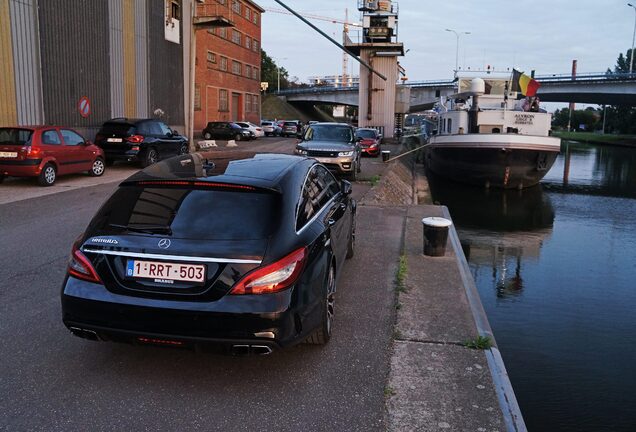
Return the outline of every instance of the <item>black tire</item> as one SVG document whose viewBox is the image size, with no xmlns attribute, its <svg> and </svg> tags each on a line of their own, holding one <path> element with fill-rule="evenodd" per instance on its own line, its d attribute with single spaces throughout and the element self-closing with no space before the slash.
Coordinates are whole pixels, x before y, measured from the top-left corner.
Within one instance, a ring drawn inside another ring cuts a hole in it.
<svg viewBox="0 0 636 432">
<path fill-rule="evenodd" d="M 361 171 L 361 157 L 358 158 L 357 168 L 357 172 L 360 173 Z"/>
<path fill-rule="evenodd" d="M 38 177 L 38 183 L 42 186 L 52 186 L 55 182 L 57 176 L 55 166 L 48 162 L 43 168 Z"/>
<path fill-rule="evenodd" d="M 209 132 L 205 132 L 203 135 L 203 137 L 205 140 L 209 140 L 213 137 L 212 136 Z"/>
<path fill-rule="evenodd" d="M 5 175 L 0 175 L 0 184 L 3 182 L 6 177 Z"/>
<path fill-rule="evenodd" d="M 332 329 L 335 310 L 335 297 L 336 287 L 335 270 L 332 264 L 329 270 L 326 283 L 323 304 L 321 309 L 322 317 L 320 327 L 311 335 L 307 338 L 306 342 L 310 344 L 319 345 L 324 345 L 330 340 L 332 333 Z"/>
<path fill-rule="evenodd" d="M 349 235 L 349 239 L 347 249 L 346 259 L 349 259 L 353 257 L 355 252 L 355 240 L 356 232 L 355 234 L 356 226 L 356 222 L 355 215 L 354 213 L 353 217 L 351 230 Z"/>
<path fill-rule="evenodd" d="M 147 149 L 141 162 L 142 167 L 147 167 L 159 161 L 159 156 L 157 152 L 154 148 L 151 147 Z"/>
<path fill-rule="evenodd" d="M 240 134 L 236 134 L 235 139 L 235 141 L 241 141 L 242 137 L 242 135 Z"/>
<path fill-rule="evenodd" d="M 105 165 L 104 160 L 100 157 L 99 157 L 95 159 L 91 168 L 88 172 L 90 176 L 97 177 L 102 176 L 105 170 Z"/>
<path fill-rule="evenodd" d="M 179 155 L 184 155 L 189 153 L 189 147 L 187 143 L 183 143 L 185 144 L 182 144 L 179 150 Z"/>
<path fill-rule="evenodd" d="M 105 165 L 108 167 L 113 166 L 115 162 L 114 160 L 110 159 L 106 159 L 105 161 Z"/>
</svg>

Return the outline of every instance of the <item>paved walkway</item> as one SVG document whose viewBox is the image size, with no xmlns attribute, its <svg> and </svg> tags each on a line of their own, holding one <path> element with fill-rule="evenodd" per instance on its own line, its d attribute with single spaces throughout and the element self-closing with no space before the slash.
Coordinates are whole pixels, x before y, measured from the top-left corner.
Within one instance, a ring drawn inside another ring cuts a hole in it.
<svg viewBox="0 0 636 432">
<path fill-rule="evenodd" d="M 465 342 L 474 339 L 480 334 L 489 334 L 490 330 L 477 295 L 469 290 L 472 277 L 463 266 L 465 262 L 457 240 L 450 237 L 445 257 L 427 257 L 422 254 L 422 217 L 444 216 L 444 206 L 413 206 L 408 209 L 404 237 L 404 257 L 406 261 L 406 275 L 404 287 L 399 294 L 394 347 L 387 391 L 388 429 L 392 431 L 432 431 L 441 430 L 464 431 L 521 431 L 525 429 L 497 349 L 479 350 L 465 348 Z M 502 404 L 500 398 L 509 400 Z"/>
</svg>

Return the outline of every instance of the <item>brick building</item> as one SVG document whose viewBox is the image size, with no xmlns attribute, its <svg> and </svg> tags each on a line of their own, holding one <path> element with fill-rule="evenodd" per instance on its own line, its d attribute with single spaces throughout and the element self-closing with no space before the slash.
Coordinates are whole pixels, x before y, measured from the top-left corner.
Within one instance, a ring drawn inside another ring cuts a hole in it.
<svg viewBox="0 0 636 432">
<path fill-rule="evenodd" d="M 197 6 L 197 16 L 223 17 L 227 25 L 205 30 L 199 30 L 196 34 L 196 53 L 194 111 L 194 131 L 199 134 L 208 121 L 250 121 L 256 123 L 260 123 L 261 39 L 261 15 L 265 10 L 250 0 L 206 0 Z"/>
</svg>

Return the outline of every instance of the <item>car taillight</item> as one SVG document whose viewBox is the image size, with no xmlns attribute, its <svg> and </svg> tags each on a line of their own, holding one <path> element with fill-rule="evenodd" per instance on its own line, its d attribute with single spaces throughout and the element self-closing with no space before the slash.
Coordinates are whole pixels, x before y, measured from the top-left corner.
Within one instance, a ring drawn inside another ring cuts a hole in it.
<svg viewBox="0 0 636 432">
<path fill-rule="evenodd" d="M 260 132 L 261 131 L 263 130 L 260 128 L 256 128 L 256 130 Z"/>
<path fill-rule="evenodd" d="M 144 141 L 144 137 L 140 135 L 133 135 L 131 136 L 126 138 L 126 141 L 130 143 L 141 143 Z"/>
<path fill-rule="evenodd" d="M 261 268 L 256 269 L 241 279 L 231 290 L 229 294 L 236 295 L 263 294 L 268 294 L 278 292 L 286 289 L 292 286 L 298 279 L 303 269 L 307 254 L 307 248 L 303 247 L 298 249 L 276 262 Z"/>
<path fill-rule="evenodd" d="M 28 157 L 32 157 L 36 158 L 41 156 L 41 149 L 37 148 L 39 147 L 28 146 L 26 148 L 25 146 L 26 156 Z"/>
<path fill-rule="evenodd" d="M 79 250 L 79 240 L 73 246 L 71 256 L 68 267 L 68 273 L 73 277 L 90 282 L 102 284 L 102 282 L 89 259 Z"/>
</svg>

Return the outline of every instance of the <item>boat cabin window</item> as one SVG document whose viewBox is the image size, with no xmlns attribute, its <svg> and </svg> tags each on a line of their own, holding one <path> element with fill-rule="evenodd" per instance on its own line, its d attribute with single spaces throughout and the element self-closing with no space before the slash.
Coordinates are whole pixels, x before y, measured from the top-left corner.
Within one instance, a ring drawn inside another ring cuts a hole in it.
<svg viewBox="0 0 636 432">
<path fill-rule="evenodd" d="M 492 131 L 493 134 L 497 134 L 502 132 L 501 131 L 500 128 L 493 128 Z"/>
<path fill-rule="evenodd" d="M 452 132 L 452 119 L 449 118 L 448 121 L 447 128 L 447 132 L 450 133 Z"/>
</svg>

